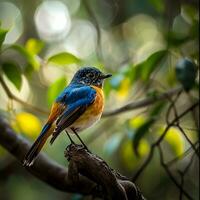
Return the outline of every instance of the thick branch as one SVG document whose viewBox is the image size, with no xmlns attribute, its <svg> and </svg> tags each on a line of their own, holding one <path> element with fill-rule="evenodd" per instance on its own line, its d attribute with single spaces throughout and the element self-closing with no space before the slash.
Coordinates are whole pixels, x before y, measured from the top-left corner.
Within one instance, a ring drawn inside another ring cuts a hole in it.
<svg viewBox="0 0 200 200">
<path fill-rule="evenodd" d="M 75 184 L 71 182 L 72 181 L 68 179 L 68 172 L 66 169 L 52 161 L 42 154 L 40 154 L 34 165 L 30 168 L 26 168 L 28 171 L 39 179 L 45 182 L 53 187 L 62 191 L 71 192 L 78 192 L 84 194 L 91 194 L 96 192 L 92 190 L 96 187 L 96 184 L 88 179 L 84 177 L 80 176 L 79 184 Z M 26 153 L 30 147 L 30 143 L 28 141 L 16 134 L 14 132 L 4 120 L 0 117 L 0 145 L 1 145 L 8 151 L 21 163 Z"/>
<path fill-rule="evenodd" d="M 130 200 L 139 199 L 144 199 L 135 185 L 131 182 L 125 177 L 116 172 L 107 165 L 107 163 L 97 156 L 92 154 L 83 148 L 82 145 L 77 145 L 71 144 L 71 145 L 67 147 L 65 155 L 69 161 L 69 174 L 71 178 L 75 183 L 79 178 L 79 174 L 81 174 L 87 177 L 91 180 L 92 180 L 102 187 L 105 200 L 106 199 L 116 200 L 115 199 L 125 200 L 132 199 Z"/>
<path fill-rule="evenodd" d="M 102 197 L 102 191 L 99 190 L 99 185 L 102 185 L 96 180 L 91 177 L 96 177 L 96 173 L 98 176 L 99 169 L 88 172 L 87 177 L 82 175 L 78 175 L 78 181 L 74 181 L 71 177 L 73 177 L 74 171 L 69 172 L 65 168 L 50 160 L 44 155 L 40 154 L 38 158 L 35 162 L 33 166 L 29 168 L 26 168 L 29 172 L 40 180 L 59 190 L 67 192 L 78 193 L 95 196 Z M 14 133 L 14 132 L 5 121 L 0 116 L 0 144 L 15 157 L 18 161 L 22 162 L 23 158 L 30 147 L 30 144 L 25 139 Z M 135 185 L 131 182 L 129 180 L 120 178 L 113 174 L 113 185 L 118 186 L 121 192 L 127 195 L 127 199 L 139 200 L 143 198 L 142 197 L 139 191 Z M 85 167 L 89 169 L 93 167 L 92 159 L 97 157 L 92 155 L 88 153 L 89 157 L 85 157 L 86 160 L 82 159 L 81 161 L 87 165 Z M 101 163 L 105 163 L 102 166 L 105 165 L 109 169 L 108 165 L 103 161 L 99 159 L 99 164 L 97 159 L 96 164 L 101 165 Z M 109 190 L 111 194 L 111 192 L 116 192 L 114 191 Z M 108 169 L 107 173 L 111 172 Z M 135 194 L 135 198 L 131 198 L 134 196 Z M 70 171 L 72 168 L 70 166 Z M 112 188 L 112 183 L 110 187 Z M 102 187 L 104 188 L 104 184 Z"/>
</svg>

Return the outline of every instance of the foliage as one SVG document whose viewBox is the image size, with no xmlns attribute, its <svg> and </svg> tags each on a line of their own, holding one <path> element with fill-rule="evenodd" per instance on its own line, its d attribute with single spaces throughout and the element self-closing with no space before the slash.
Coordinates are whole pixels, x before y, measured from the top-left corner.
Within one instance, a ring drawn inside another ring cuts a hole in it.
<svg viewBox="0 0 200 200">
<path fill-rule="evenodd" d="M 186 91 L 190 90 L 195 83 L 195 79 L 197 74 L 197 68 L 196 66 L 191 60 L 187 59 L 183 59 L 179 61 L 176 66 L 176 72 L 177 78 L 183 86 Z"/>
<path fill-rule="evenodd" d="M 4 40 L 8 31 L 3 29 L 0 29 L 0 47 L 1 47 Z"/>
<path fill-rule="evenodd" d="M 48 62 L 50 62 L 61 66 L 66 65 L 72 64 L 75 63 L 75 64 L 80 62 L 80 59 L 79 59 L 75 56 L 69 53 L 63 52 L 52 56 L 48 58 Z"/>
<path fill-rule="evenodd" d="M 52 84 L 50 86 L 48 89 L 47 95 L 48 103 L 49 105 L 53 105 L 52 104 L 60 93 L 66 86 L 67 82 L 65 77 L 62 77 L 58 79 Z"/>
<path fill-rule="evenodd" d="M 2 69 L 5 74 L 10 81 L 15 85 L 18 90 L 22 89 L 21 88 L 22 83 L 22 79 L 20 71 L 20 67 L 18 66 L 17 65 L 17 64 L 13 62 L 14 63 L 10 62 L 4 62 L 2 65 Z"/>
<path fill-rule="evenodd" d="M 137 149 L 141 139 L 144 138 L 144 137 L 148 131 L 156 121 L 157 119 L 156 117 L 160 114 L 163 109 L 164 105 L 164 103 L 162 102 L 157 105 L 155 105 L 155 107 L 150 111 L 148 119 L 144 121 L 145 122 L 140 125 L 140 127 L 139 125 L 135 131 L 133 139 L 133 147 L 135 152 L 138 157 L 139 155 L 139 153 Z"/>
</svg>

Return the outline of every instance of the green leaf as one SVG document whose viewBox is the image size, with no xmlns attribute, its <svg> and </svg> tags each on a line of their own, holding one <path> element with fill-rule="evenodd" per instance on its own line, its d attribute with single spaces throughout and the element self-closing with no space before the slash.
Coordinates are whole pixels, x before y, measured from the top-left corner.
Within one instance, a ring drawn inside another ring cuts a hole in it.
<svg viewBox="0 0 200 200">
<path fill-rule="evenodd" d="M 15 86 L 19 91 L 21 89 L 22 81 L 21 73 L 20 68 L 16 63 L 12 62 L 6 62 L 2 64 L 2 69 L 6 76 Z"/>
<path fill-rule="evenodd" d="M 163 0 L 149 0 L 151 4 L 152 4 L 154 8 L 157 8 L 155 9 L 161 13 L 163 13 L 165 10 L 165 5 Z"/>
<path fill-rule="evenodd" d="M 181 35 L 174 32 L 168 32 L 166 36 L 166 39 L 169 45 L 173 47 L 176 47 L 181 45 L 191 39 L 191 37 L 187 35 Z"/>
<path fill-rule="evenodd" d="M 140 63 L 136 65 L 130 65 L 129 71 L 128 75 L 132 83 L 133 83 L 139 79 L 141 75 L 141 71 L 142 67 L 141 68 L 142 64 Z"/>
<path fill-rule="evenodd" d="M 195 83 L 195 79 L 197 75 L 197 67 L 190 59 L 186 58 L 179 60 L 176 66 L 176 76 L 178 80 L 183 86 L 186 91 L 188 91 L 193 87 Z"/>
<path fill-rule="evenodd" d="M 150 112 L 149 114 L 149 118 L 140 126 L 138 128 L 135 132 L 133 139 L 133 148 L 135 152 L 136 155 L 139 156 L 138 147 L 142 138 L 148 133 L 149 128 L 153 125 L 156 120 L 156 118 L 163 109 L 165 105 L 165 102 L 161 102 L 161 103 L 156 104 Z"/>
<path fill-rule="evenodd" d="M 80 59 L 73 55 L 69 53 L 63 52 L 61 53 L 59 53 L 48 58 L 48 62 L 55 63 L 53 64 L 60 65 L 76 64 L 80 62 Z"/>
<path fill-rule="evenodd" d="M 147 59 L 140 63 L 135 66 L 132 67 L 132 71 L 131 73 L 132 75 L 131 80 L 134 81 L 139 80 L 137 79 L 142 79 L 144 81 L 148 81 L 150 76 L 156 68 L 160 66 L 161 63 L 166 56 L 168 51 L 166 50 L 162 50 L 158 51 L 149 56 Z"/>
<path fill-rule="evenodd" d="M 39 70 L 40 64 L 35 55 L 32 54 L 26 49 L 22 46 L 18 45 L 11 45 L 9 48 L 14 50 L 21 54 L 26 60 L 28 63 L 28 64 L 32 66 L 34 70 Z"/>
<path fill-rule="evenodd" d="M 136 155 L 139 156 L 138 147 L 141 139 L 145 136 L 148 131 L 148 130 L 152 125 L 154 123 L 154 119 L 150 118 L 152 119 L 149 119 L 138 128 L 135 133 L 133 139 L 133 147 Z"/>
<path fill-rule="evenodd" d="M 48 89 L 47 96 L 48 104 L 51 105 L 56 98 L 65 87 L 66 87 L 67 81 L 65 77 L 62 77 L 58 79 L 52 84 L 51 85 Z"/>
<path fill-rule="evenodd" d="M 198 7 L 195 7 L 191 5 L 187 4 L 183 4 L 181 7 L 181 14 L 183 17 L 184 18 L 189 21 L 191 22 L 197 19 L 198 19 Z"/>
<path fill-rule="evenodd" d="M 137 169 L 141 163 L 142 159 L 141 158 L 149 154 L 150 146 L 148 142 L 144 139 L 142 139 L 138 147 L 138 151 L 140 156 L 140 158 L 136 156 L 135 152 L 133 150 L 132 145 L 132 141 L 129 139 L 125 139 L 120 146 L 119 151 L 120 149 L 119 154 L 118 154 L 123 162 L 123 166 L 131 172 L 135 169 Z"/>
<path fill-rule="evenodd" d="M 143 64 L 142 67 L 143 68 L 141 73 L 142 79 L 146 81 L 147 80 L 148 80 L 152 72 L 158 67 L 159 67 L 161 62 L 165 56 L 166 56 L 167 52 L 166 50 L 160 50 L 162 51 L 158 51 L 154 53 L 149 57 L 147 59 Z"/>
<path fill-rule="evenodd" d="M 44 43 L 42 41 L 32 38 L 28 40 L 25 45 L 26 50 L 30 53 L 34 55 L 38 55 L 36 54 L 40 53 L 44 46 Z"/>
<path fill-rule="evenodd" d="M 159 115 L 163 109 L 166 104 L 166 102 L 160 102 L 156 104 L 150 112 L 150 117 L 154 118 L 158 116 L 156 115 Z"/>
<path fill-rule="evenodd" d="M 8 31 L 9 30 L 0 29 L 0 49 L 5 39 L 6 35 Z"/>
</svg>

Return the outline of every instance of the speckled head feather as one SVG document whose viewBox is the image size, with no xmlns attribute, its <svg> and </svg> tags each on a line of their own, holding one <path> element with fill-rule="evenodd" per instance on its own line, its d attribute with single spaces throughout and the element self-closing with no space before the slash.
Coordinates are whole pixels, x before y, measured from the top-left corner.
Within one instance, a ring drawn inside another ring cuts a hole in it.
<svg viewBox="0 0 200 200">
<path fill-rule="evenodd" d="M 102 87 L 104 79 L 108 78 L 112 76 L 111 74 L 105 74 L 103 73 L 98 69 L 94 67 L 86 67 L 82 68 L 76 72 L 71 82 L 72 83 L 79 83 L 87 85 L 93 85 L 98 87 Z"/>
</svg>

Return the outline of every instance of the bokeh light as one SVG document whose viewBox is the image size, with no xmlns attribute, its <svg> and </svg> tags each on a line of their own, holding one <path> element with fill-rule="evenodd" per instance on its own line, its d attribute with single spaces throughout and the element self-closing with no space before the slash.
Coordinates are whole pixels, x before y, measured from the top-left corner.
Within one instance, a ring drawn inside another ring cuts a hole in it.
<svg viewBox="0 0 200 200">
<path fill-rule="evenodd" d="M 1 25 L 4 29 L 8 29 L 9 31 L 4 42 L 4 44 L 8 44 L 13 43 L 17 41 L 21 35 L 23 31 L 23 25 L 22 16 L 20 11 L 18 7 L 12 3 L 8 2 L 0 2 L 0 19 Z"/>
<path fill-rule="evenodd" d="M 75 54 L 76 55 L 81 58 L 84 58 L 88 56 L 94 52 L 96 47 L 97 41 L 97 35 L 96 30 L 92 23 L 88 22 L 90 21 L 82 20 L 74 20 L 73 23 L 70 33 L 65 42 L 64 47 L 65 45 L 65 50 Z"/>
<path fill-rule="evenodd" d="M 162 35 L 158 27 L 158 25 L 155 19 L 154 19 L 150 16 L 142 14 L 140 14 L 133 17 L 123 24 L 123 28 L 125 37 L 127 41 L 127 44 L 131 53 L 131 55 L 134 55 L 134 62 L 139 62 L 147 57 L 154 52 L 165 48 L 166 46 Z"/>
<path fill-rule="evenodd" d="M 44 1 L 38 8 L 36 11 L 34 18 L 37 30 L 39 35 L 43 40 L 48 41 L 52 41 L 64 38 L 68 33 L 70 29 L 71 25 L 71 20 L 67 6 L 63 3 L 59 1 Z"/>
</svg>

